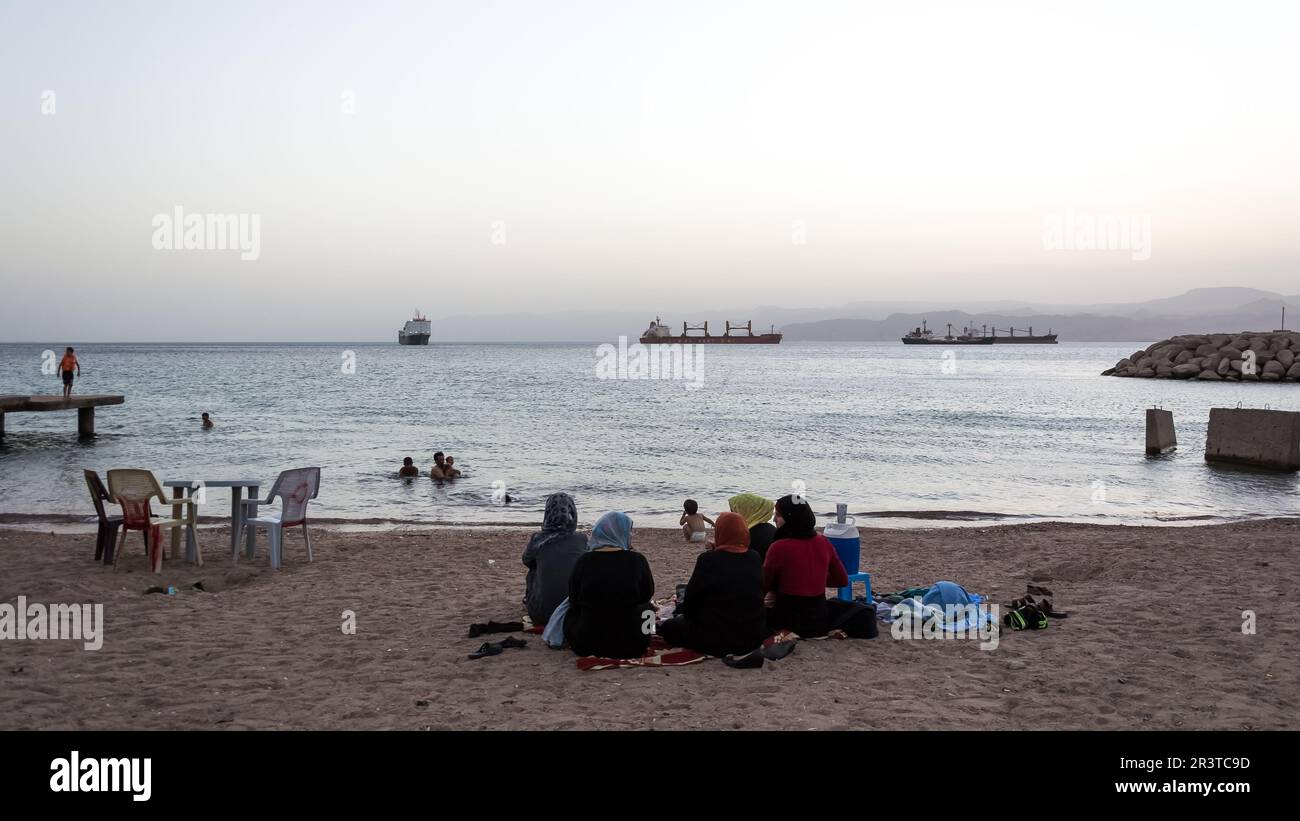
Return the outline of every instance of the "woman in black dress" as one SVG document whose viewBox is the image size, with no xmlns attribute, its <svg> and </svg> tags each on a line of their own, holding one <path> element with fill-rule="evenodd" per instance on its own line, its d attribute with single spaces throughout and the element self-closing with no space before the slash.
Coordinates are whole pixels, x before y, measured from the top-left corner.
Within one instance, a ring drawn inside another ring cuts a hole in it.
<svg viewBox="0 0 1300 821">
<path fill-rule="evenodd" d="M 564 620 L 563 631 L 568 646 L 581 656 L 591 655 L 612 658 L 634 658 L 643 656 L 649 644 L 654 621 L 652 602 L 654 583 L 649 565 L 644 556 L 631 550 L 632 520 L 623 512 L 611 512 L 603 515 L 594 525 L 589 542 L 589 551 L 575 562 L 569 581 L 568 610 Z"/>
<path fill-rule="evenodd" d="M 699 556 L 676 615 L 659 626 L 658 632 L 669 644 L 716 656 L 747 653 L 758 648 L 767 636 L 761 559 L 749 546 L 750 532 L 742 515 L 728 511 L 720 515 L 715 522 L 714 547 Z"/>
</svg>

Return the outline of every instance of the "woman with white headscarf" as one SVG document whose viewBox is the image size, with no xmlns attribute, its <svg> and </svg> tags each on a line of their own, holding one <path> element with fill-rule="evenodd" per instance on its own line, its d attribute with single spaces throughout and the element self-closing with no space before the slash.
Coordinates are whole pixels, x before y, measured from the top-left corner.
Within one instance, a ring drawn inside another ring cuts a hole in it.
<svg viewBox="0 0 1300 821">
<path fill-rule="evenodd" d="M 613 658 L 634 658 L 642 656 L 649 645 L 654 616 L 651 600 L 654 593 L 654 580 L 645 556 L 631 549 L 632 519 L 622 512 L 609 512 L 600 517 L 593 527 L 589 542 L 589 551 L 575 562 L 569 581 L 568 606 L 563 625 L 563 633 L 569 647 L 582 656 L 592 655 Z"/>
</svg>

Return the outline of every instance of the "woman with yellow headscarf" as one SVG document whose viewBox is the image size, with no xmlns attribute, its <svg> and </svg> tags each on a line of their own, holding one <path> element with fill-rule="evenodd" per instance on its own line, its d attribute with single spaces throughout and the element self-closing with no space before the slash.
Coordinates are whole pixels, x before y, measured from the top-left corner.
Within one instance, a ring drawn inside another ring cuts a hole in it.
<svg viewBox="0 0 1300 821">
<path fill-rule="evenodd" d="M 743 517 L 749 530 L 749 548 L 759 554 L 760 558 L 765 558 L 767 550 L 776 533 L 776 526 L 771 522 L 774 512 L 774 502 L 756 494 L 742 493 L 728 499 L 731 511 Z"/>
</svg>

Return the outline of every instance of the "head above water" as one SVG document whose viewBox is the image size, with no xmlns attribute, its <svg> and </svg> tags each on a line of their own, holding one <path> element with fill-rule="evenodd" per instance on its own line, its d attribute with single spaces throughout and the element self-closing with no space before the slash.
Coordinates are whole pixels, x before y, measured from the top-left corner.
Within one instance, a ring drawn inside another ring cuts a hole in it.
<svg viewBox="0 0 1300 821">
<path fill-rule="evenodd" d="M 200 417 L 204 420 L 208 420 L 209 418 L 209 413 L 207 412 L 203 412 Z"/>
<path fill-rule="evenodd" d="M 695 515 L 698 511 L 698 505 L 696 501 L 692 499 L 686 499 L 683 506 L 687 515 Z"/>
<path fill-rule="evenodd" d="M 434 460 L 436 464 L 441 465 L 445 463 L 445 457 L 443 452 L 439 451 L 434 454 Z"/>
<path fill-rule="evenodd" d="M 413 466 L 413 459 L 410 457 L 404 457 L 403 462 L 404 466 Z"/>
</svg>

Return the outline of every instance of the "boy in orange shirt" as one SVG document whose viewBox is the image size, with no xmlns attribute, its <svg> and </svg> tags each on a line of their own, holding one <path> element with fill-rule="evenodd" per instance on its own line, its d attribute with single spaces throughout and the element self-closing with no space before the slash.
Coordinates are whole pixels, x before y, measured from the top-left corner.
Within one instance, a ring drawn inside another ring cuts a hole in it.
<svg viewBox="0 0 1300 821">
<path fill-rule="evenodd" d="M 80 365 L 73 348 L 68 346 L 60 363 L 60 369 L 63 386 L 63 398 L 66 399 L 70 398 L 74 379 L 73 374 L 75 368 L 76 377 L 80 377 Z"/>
</svg>

